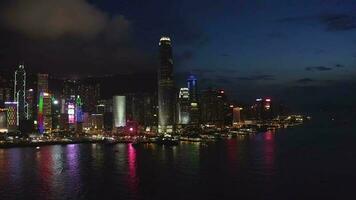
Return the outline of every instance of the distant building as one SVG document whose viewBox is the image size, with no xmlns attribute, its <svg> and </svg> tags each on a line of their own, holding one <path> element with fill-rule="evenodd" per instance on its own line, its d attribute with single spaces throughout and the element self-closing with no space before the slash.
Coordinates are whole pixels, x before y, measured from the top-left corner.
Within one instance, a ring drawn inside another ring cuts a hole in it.
<svg viewBox="0 0 356 200">
<path fill-rule="evenodd" d="M 37 120 L 38 125 L 38 129 L 40 133 L 48 133 L 52 131 L 52 110 L 51 112 L 52 106 L 52 101 L 50 93 L 42 92 L 40 94 L 38 108 L 38 122 Z"/>
<path fill-rule="evenodd" d="M 178 124 L 180 124 L 184 125 L 189 124 L 190 120 L 190 105 L 191 107 L 190 100 L 190 96 L 189 89 L 187 88 L 180 88 L 180 91 L 178 97 L 178 102 L 177 106 L 178 114 Z"/>
<path fill-rule="evenodd" d="M 4 133 L 8 132 L 7 119 L 7 109 L 0 108 L 0 133 Z"/>
<path fill-rule="evenodd" d="M 232 124 L 235 126 L 240 125 L 242 121 L 241 116 L 241 112 L 242 108 L 240 107 L 234 107 L 233 110 L 233 120 Z"/>
<path fill-rule="evenodd" d="M 5 102 L 5 107 L 7 111 L 7 117 L 6 115 L 7 123 L 7 127 L 9 131 L 13 131 L 18 130 L 18 122 L 17 107 L 17 102 Z"/>
<path fill-rule="evenodd" d="M 113 127 L 116 128 L 125 127 L 126 125 L 126 97 L 124 96 L 114 96 L 113 99 Z"/>
<path fill-rule="evenodd" d="M 224 90 L 217 90 L 209 89 L 204 91 L 203 92 L 201 98 L 201 117 L 202 123 L 211 125 L 215 125 L 220 127 L 224 125 L 228 125 L 231 124 L 231 120 L 230 122 L 226 119 L 227 115 L 229 112 L 229 104 L 228 106 L 226 95 Z"/>
<path fill-rule="evenodd" d="M 17 113 L 18 119 L 18 123 L 17 125 L 27 119 L 27 112 L 26 93 L 26 74 L 25 70 L 24 65 L 19 65 L 18 69 L 15 71 L 14 78 L 14 101 L 19 103 L 16 105 L 18 106 L 17 110 L 18 114 Z"/>
<path fill-rule="evenodd" d="M 200 108 L 198 94 L 198 85 L 196 76 L 195 76 L 191 74 L 188 78 L 187 80 L 187 84 L 189 91 L 190 109 L 189 113 L 190 119 L 190 124 L 196 124 L 196 125 L 200 123 Z"/>
<path fill-rule="evenodd" d="M 161 134 L 170 133 L 174 133 L 175 119 L 175 96 L 176 98 L 175 92 L 173 76 L 173 66 L 172 47 L 170 38 L 166 37 L 162 37 L 159 42 L 160 52 L 160 67 L 158 71 L 158 110 L 159 108 L 158 117 L 158 132 Z"/>
</svg>

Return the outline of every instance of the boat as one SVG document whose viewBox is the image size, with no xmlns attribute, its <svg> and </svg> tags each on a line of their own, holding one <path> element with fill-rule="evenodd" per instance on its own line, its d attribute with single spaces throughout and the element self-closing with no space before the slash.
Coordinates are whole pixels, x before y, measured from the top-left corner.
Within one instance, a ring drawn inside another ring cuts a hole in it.
<svg viewBox="0 0 356 200">
<path fill-rule="evenodd" d="M 179 141 L 177 138 L 172 137 L 168 137 L 164 136 L 165 137 L 161 137 L 157 138 L 156 143 L 160 145 L 173 146 L 178 145 Z"/>
</svg>

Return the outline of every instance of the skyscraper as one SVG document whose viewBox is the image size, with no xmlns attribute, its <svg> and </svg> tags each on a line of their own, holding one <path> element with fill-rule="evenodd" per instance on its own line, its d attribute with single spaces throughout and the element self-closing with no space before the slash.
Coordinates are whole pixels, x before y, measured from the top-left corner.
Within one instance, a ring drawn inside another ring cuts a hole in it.
<svg viewBox="0 0 356 200">
<path fill-rule="evenodd" d="M 193 124 L 199 124 L 200 120 L 200 107 L 198 97 L 197 78 L 193 75 L 192 74 L 188 77 L 187 81 L 187 85 L 189 90 L 190 110 L 190 113 L 189 111 L 190 117 L 190 123 Z"/>
<path fill-rule="evenodd" d="M 16 105 L 18 106 L 17 110 L 18 122 L 20 122 L 20 124 L 23 120 L 27 119 L 26 104 L 25 98 L 26 94 L 26 73 L 24 67 L 24 65 L 19 65 L 18 69 L 15 71 L 14 80 L 14 101 L 19 103 Z"/>
<path fill-rule="evenodd" d="M 178 116 L 178 124 L 188 124 L 190 121 L 190 103 L 189 99 L 190 95 L 189 90 L 188 88 L 180 88 L 180 92 L 179 93 L 177 106 Z"/>
<path fill-rule="evenodd" d="M 159 121 L 158 126 L 158 131 L 160 134 L 169 133 L 174 133 L 174 127 L 175 121 L 174 117 L 175 109 L 175 93 L 173 75 L 173 67 L 172 50 L 171 41 L 169 37 L 162 37 L 159 42 L 160 50 L 160 67 L 158 71 L 158 106 L 159 110 L 158 121 Z"/>
<path fill-rule="evenodd" d="M 113 99 L 113 126 L 114 128 L 125 127 L 126 125 L 126 97 L 124 96 L 114 96 Z"/>
</svg>

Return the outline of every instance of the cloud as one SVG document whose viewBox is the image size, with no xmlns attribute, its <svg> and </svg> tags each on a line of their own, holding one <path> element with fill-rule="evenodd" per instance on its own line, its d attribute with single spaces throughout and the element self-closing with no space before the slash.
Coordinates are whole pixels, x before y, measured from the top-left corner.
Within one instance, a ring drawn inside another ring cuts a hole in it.
<svg viewBox="0 0 356 200">
<path fill-rule="evenodd" d="M 333 67 L 340 68 L 344 68 L 345 66 L 341 64 L 337 64 Z"/>
<path fill-rule="evenodd" d="M 315 66 L 311 67 L 306 67 L 305 69 L 308 71 L 328 71 L 332 70 L 332 68 L 324 66 Z"/>
<path fill-rule="evenodd" d="M 239 80 L 248 81 L 260 81 L 258 80 L 268 81 L 275 80 L 275 77 L 272 75 L 254 75 L 252 76 L 244 77 L 240 77 L 236 78 Z"/>
<path fill-rule="evenodd" d="M 299 79 L 295 82 L 303 84 L 307 84 L 315 82 L 315 80 L 314 79 L 306 78 L 301 78 L 303 79 Z"/>
<path fill-rule="evenodd" d="M 120 30 L 115 32 L 117 33 L 124 34 L 130 22 L 122 16 L 115 16 L 111 18 L 104 12 L 84 0 L 12 0 L 11 2 L 7 3 L 1 11 L 2 23 L 10 29 L 24 34 L 33 38 L 41 38 L 57 39 L 63 36 L 78 36 L 91 38 L 106 30 L 111 29 Z"/>
<path fill-rule="evenodd" d="M 323 15 L 320 17 L 320 21 L 325 25 L 326 25 L 326 29 L 329 31 L 346 31 L 356 29 L 356 17 L 354 16 L 349 15 L 345 14 L 325 14 L 327 15 Z"/>
<path fill-rule="evenodd" d="M 324 26 L 325 26 L 326 31 L 348 31 L 356 29 L 356 16 L 348 14 L 335 14 L 329 13 L 327 14 L 315 15 L 305 16 L 287 17 L 275 20 L 277 21 L 275 22 L 286 23 L 298 23 L 307 24 L 320 23 Z"/>
</svg>

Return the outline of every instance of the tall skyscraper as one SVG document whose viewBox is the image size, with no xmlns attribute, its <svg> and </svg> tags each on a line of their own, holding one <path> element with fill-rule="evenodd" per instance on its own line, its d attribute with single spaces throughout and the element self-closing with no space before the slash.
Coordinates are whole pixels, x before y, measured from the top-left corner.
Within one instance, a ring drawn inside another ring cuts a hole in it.
<svg viewBox="0 0 356 200">
<path fill-rule="evenodd" d="M 38 114 L 38 128 L 40 133 L 49 132 L 51 132 L 52 128 L 52 114 L 51 110 L 52 102 L 51 96 L 49 93 L 41 92 L 39 97 Z"/>
<path fill-rule="evenodd" d="M 18 122 L 22 122 L 23 120 L 27 119 L 27 111 L 26 106 L 27 108 L 26 101 L 26 74 L 25 70 L 24 65 L 21 64 L 15 72 L 14 79 L 14 101 L 19 103 L 16 105 L 18 106 L 17 110 L 18 114 Z"/>
<path fill-rule="evenodd" d="M 187 81 L 187 85 L 189 90 L 190 98 L 191 101 L 197 101 L 197 78 L 193 75 L 192 74 L 188 77 Z"/>
<path fill-rule="evenodd" d="M 37 77 L 37 97 L 39 97 L 41 92 L 47 93 L 49 92 L 48 89 L 48 74 L 38 74 Z"/>
<path fill-rule="evenodd" d="M 158 119 L 159 123 L 158 124 L 158 132 L 161 134 L 170 133 L 174 133 L 175 118 L 174 120 L 175 106 L 175 93 L 173 75 L 173 67 L 172 50 L 171 41 L 169 37 L 162 37 L 159 42 L 160 52 L 160 67 L 158 71 L 158 106 L 159 112 Z"/>
<path fill-rule="evenodd" d="M 190 95 L 189 90 L 188 88 L 180 88 L 180 92 L 179 92 L 177 108 L 178 112 L 178 124 L 182 124 L 186 125 L 187 124 L 190 122 L 190 103 L 189 99 Z"/>
<path fill-rule="evenodd" d="M 125 127 L 126 125 L 126 97 L 124 96 L 114 96 L 113 99 L 113 126 L 114 128 Z"/>
<path fill-rule="evenodd" d="M 18 120 L 17 111 L 18 105 L 17 107 L 17 102 L 5 102 L 5 107 L 7 110 L 7 127 L 9 131 L 12 131 L 17 130 L 18 126 Z"/>
<path fill-rule="evenodd" d="M 190 123 L 193 124 L 199 124 L 200 120 L 200 107 L 198 97 L 197 79 L 194 75 L 190 74 L 187 80 L 187 84 L 189 91 L 190 110 L 189 115 L 190 113 Z"/>
</svg>

